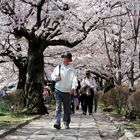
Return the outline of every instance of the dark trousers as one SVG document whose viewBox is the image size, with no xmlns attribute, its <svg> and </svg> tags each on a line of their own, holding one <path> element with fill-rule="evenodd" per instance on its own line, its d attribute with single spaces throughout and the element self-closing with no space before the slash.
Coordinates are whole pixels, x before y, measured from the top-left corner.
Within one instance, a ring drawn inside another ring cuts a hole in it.
<svg viewBox="0 0 140 140">
<path fill-rule="evenodd" d="M 65 93 L 60 91 L 56 89 L 55 90 L 55 94 L 54 94 L 56 102 L 56 124 L 60 125 L 61 123 L 62 109 L 62 104 L 63 106 L 64 112 L 63 121 L 67 123 L 68 124 L 69 124 L 71 119 L 70 114 L 71 113 L 70 110 L 70 94 L 69 93 Z"/>
<path fill-rule="evenodd" d="M 93 97 L 94 103 L 94 112 L 98 111 L 97 110 L 98 102 L 98 95 L 94 94 L 94 99 Z"/>
<path fill-rule="evenodd" d="M 71 95 L 71 100 L 70 104 L 71 114 L 74 114 L 74 95 Z"/>
<path fill-rule="evenodd" d="M 93 109 L 93 96 L 94 98 L 93 94 L 92 94 L 88 96 L 86 94 L 81 96 L 84 96 L 82 97 L 83 99 L 82 108 L 83 112 L 87 113 L 88 110 L 88 113 L 92 113 Z"/>
</svg>

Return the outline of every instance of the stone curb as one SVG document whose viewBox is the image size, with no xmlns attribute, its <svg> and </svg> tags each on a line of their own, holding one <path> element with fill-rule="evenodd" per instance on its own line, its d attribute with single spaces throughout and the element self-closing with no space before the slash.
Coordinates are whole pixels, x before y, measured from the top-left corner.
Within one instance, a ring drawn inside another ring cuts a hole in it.
<svg viewBox="0 0 140 140">
<path fill-rule="evenodd" d="M 13 132 L 19 128 L 24 126 L 31 122 L 32 121 L 36 119 L 38 119 L 42 116 L 40 115 L 38 115 L 34 117 L 29 120 L 19 122 L 16 124 L 12 125 L 8 128 L 6 128 L 2 130 L 0 130 L 0 138 L 1 138 Z"/>
<path fill-rule="evenodd" d="M 122 132 L 124 133 L 124 136 L 126 140 L 134 140 L 135 138 L 133 134 L 130 130 L 126 129 L 124 125 L 119 123 L 116 121 L 115 120 L 113 117 L 108 114 L 105 115 L 109 118 L 109 119 L 116 127 L 117 128 Z"/>
</svg>

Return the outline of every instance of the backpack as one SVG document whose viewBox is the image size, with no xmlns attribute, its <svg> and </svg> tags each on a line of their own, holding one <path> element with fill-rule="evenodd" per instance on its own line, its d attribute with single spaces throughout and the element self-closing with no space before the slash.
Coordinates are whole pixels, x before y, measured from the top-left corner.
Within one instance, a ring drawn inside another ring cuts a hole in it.
<svg viewBox="0 0 140 140">
<path fill-rule="evenodd" d="M 55 91 L 55 86 L 56 82 L 53 80 L 48 80 L 47 83 L 48 86 L 50 87 L 51 91 Z M 61 65 L 59 65 L 59 77 L 60 75 Z"/>
<path fill-rule="evenodd" d="M 54 91 L 55 89 L 55 81 L 51 80 L 47 80 L 46 82 L 46 86 L 49 86 L 51 91 Z"/>
</svg>

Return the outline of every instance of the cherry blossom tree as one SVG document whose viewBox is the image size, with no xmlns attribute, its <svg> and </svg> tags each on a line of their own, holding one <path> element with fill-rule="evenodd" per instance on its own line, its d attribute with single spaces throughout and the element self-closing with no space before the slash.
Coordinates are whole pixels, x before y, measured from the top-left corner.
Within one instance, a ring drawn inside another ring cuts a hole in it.
<svg viewBox="0 0 140 140">
<path fill-rule="evenodd" d="M 140 62 L 139 64 L 140 60 L 139 57 L 140 53 L 139 48 L 140 50 L 139 45 L 139 41 L 140 37 L 139 39 L 140 29 L 140 2 L 136 0 L 135 2 L 134 0 L 134 4 L 133 2 L 131 6 L 130 6 L 126 4 L 126 9 L 128 12 L 129 25 L 131 29 L 131 31 L 129 35 L 130 35 L 129 39 L 132 46 L 132 53 L 130 63 L 130 68 L 127 74 L 128 78 L 130 82 L 130 86 L 131 90 L 134 90 L 134 83 L 140 76 L 139 70 L 140 66 L 139 68 L 140 64 L 139 66 Z"/>
<path fill-rule="evenodd" d="M 97 74 L 98 70 L 100 74 L 100 70 L 104 70 L 105 71 L 101 73 L 108 73 L 108 78 L 111 76 L 114 80 L 115 84 L 120 85 L 127 80 L 128 80 L 126 76 L 127 72 L 129 74 L 128 76 L 130 77 L 130 68 L 132 69 L 130 66 L 131 59 L 132 53 L 134 48 L 130 40 L 131 33 L 129 32 L 131 27 L 130 26 L 128 15 L 129 14 L 128 7 L 132 7 L 134 4 L 134 2 L 129 1 L 128 0 L 126 5 L 126 1 L 117 2 L 111 3 L 111 1 L 106 1 L 106 3 L 110 9 L 110 13 L 106 13 L 106 16 L 101 17 L 103 21 L 103 25 L 99 26 L 98 25 L 98 30 L 94 31 L 94 34 L 90 34 L 91 40 L 90 42 L 90 38 L 86 39 L 89 42 L 93 44 L 86 44 L 85 42 L 80 44 L 81 51 L 78 47 L 76 53 L 77 58 L 76 60 L 82 61 L 83 67 L 84 65 L 83 70 L 86 69 L 92 69 L 97 71 L 95 72 L 93 72 Z M 135 58 L 135 74 L 137 70 L 138 71 L 137 66 L 138 66 L 138 54 L 135 53 L 136 57 Z M 139 77 L 139 73 L 137 72 L 135 79 L 136 81 Z M 81 69 L 80 72 L 80 76 L 85 75 L 83 74 L 81 75 L 82 71 Z M 92 38 L 93 35 L 95 39 L 96 38 L 93 43 L 93 36 Z M 81 54 L 85 54 L 85 56 L 79 55 Z M 95 34 L 100 34 L 98 35 L 95 36 Z M 135 19 L 134 15 L 133 18 Z"/>
<path fill-rule="evenodd" d="M 2 25 L 3 32 L 8 34 L 4 38 L 7 38 L 9 33 L 15 36 L 14 37 L 18 39 L 23 37 L 27 40 L 28 44 L 28 52 L 27 56 L 28 56 L 27 76 L 25 92 L 27 100 L 27 108 L 29 112 L 34 110 L 39 113 L 43 113 L 47 112 L 47 111 L 43 102 L 42 94 L 43 90 L 44 76 L 44 60 L 43 53 L 47 46 L 51 46 L 62 45 L 71 48 L 75 46 L 85 39 L 90 31 L 97 29 L 97 23 L 101 20 L 97 17 L 96 21 L 91 23 L 92 19 L 91 17 L 85 17 L 81 19 L 77 16 L 82 16 L 70 11 L 69 5 L 63 2 L 59 1 L 54 1 L 48 0 L 50 1 L 42 0 L 37 1 L 29 0 L 31 1 L 23 0 L 11 0 L 13 1 L 5 0 L 1 0 L 1 4 L 0 8 L 1 12 L 1 20 L 3 17 L 4 21 L 1 23 Z M 77 11 L 78 9 L 80 7 L 77 7 Z M 78 25 L 73 25 L 76 23 Z M 75 39 L 72 41 L 73 37 Z"/>
<path fill-rule="evenodd" d="M 137 7 L 140 7 L 138 1 L 133 2 L 127 1 L 127 5 L 125 1 L 123 2 L 119 2 L 116 8 L 111 10 L 111 13 L 112 17 L 110 21 L 109 17 L 105 18 L 103 22 L 104 22 L 104 26 L 105 27 L 101 28 L 101 33 L 99 32 L 98 42 L 100 42 L 101 46 L 100 50 L 103 52 L 106 52 L 107 60 L 108 63 L 105 63 L 103 69 L 107 72 L 105 73 L 110 72 L 114 78 L 115 83 L 120 85 L 122 82 L 126 82 L 127 75 L 129 79 L 132 88 L 133 90 L 134 83 L 139 77 L 139 70 L 138 66 L 139 62 L 139 56 L 138 52 L 139 48 L 138 49 L 139 37 L 139 10 L 134 7 L 131 9 L 133 5 L 137 5 Z M 114 17 L 114 13 L 119 13 L 118 14 L 118 16 Z M 112 12 L 114 10 L 116 10 L 116 12 Z M 104 61 L 105 62 L 105 58 Z"/>
<path fill-rule="evenodd" d="M 9 41 L 8 37 L 7 40 L 4 40 L 6 41 L 0 44 L 3 49 L 2 48 L 0 53 L 1 59 L 1 63 L 3 63 L 13 61 L 13 62 L 18 70 L 18 80 L 19 80 L 17 85 L 17 89 L 21 89 L 24 90 L 26 80 L 27 66 L 27 53 L 26 56 L 23 52 L 22 48 L 19 43 L 19 40 L 18 43 L 14 42 L 13 43 Z M 26 50 L 25 52 L 27 52 Z"/>
<path fill-rule="evenodd" d="M 47 112 L 44 104 L 42 95 L 44 83 L 44 55 L 47 56 L 47 49 L 45 49 L 50 47 L 53 51 L 57 51 L 56 47 L 60 47 L 64 46 L 68 48 L 72 48 L 77 46 L 77 52 L 75 50 L 75 55 L 76 53 L 82 54 L 75 58 L 78 60 L 75 64 L 78 68 L 77 64 L 80 62 L 84 63 L 80 67 L 91 68 L 97 66 L 103 68 L 100 59 L 102 54 L 96 51 L 94 53 L 94 48 L 95 47 L 98 48 L 96 44 L 100 44 L 96 34 L 98 29 L 103 28 L 103 21 L 109 19 L 107 20 L 111 22 L 112 19 L 116 17 L 121 17 L 127 13 L 123 6 L 126 1 L 110 0 L 103 1 L 101 0 L 96 0 L 94 1 L 88 0 L 38 0 L 0 0 L 0 25 L 2 30 L 0 32 L 0 39 L 2 42 L 8 38 L 10 41 L 9 45 L 14 40 L 22 40 L 27 43 L 24 47 L 27 45 L 28 48 L 27 53 L 27 70 L 25 91 L 27 104 L 27 110 L 30 112 L 35 111 L 40 114 Z M 107 59 L 103 59 L 104 63 L 107 64 Z M 54 59 L 52 63 L 57 64 Z M 86 53 L 86 57 L 81 56 Z M 120 14 L 119 10 L 122 10 L 122 13 Z M 88 47 L 94 44 L 93 47 Z M 18 47 L 15 44 L 14 48 Z M 97 62 L 93 59 L 96 58 Z M 106 46 L 103 44 L 104 48 Z M 104 56 L 101 57 L 104 58 Z"/>
</svg>

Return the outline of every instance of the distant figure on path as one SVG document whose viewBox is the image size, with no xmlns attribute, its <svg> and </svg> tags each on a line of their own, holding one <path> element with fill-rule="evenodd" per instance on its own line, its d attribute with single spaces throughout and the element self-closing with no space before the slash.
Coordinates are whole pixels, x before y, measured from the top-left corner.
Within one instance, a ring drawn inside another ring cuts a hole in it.
<svg viewBox="0 0 140 140">
<path fill-rule="evenodd" d="M 83 115 L 86 115 L 87 113 L 87 109 L 90 116 L 91 114 L 92 116 L 93 109 L 93 105 L 94 91 L 95 93 L 97 89 L 97 85 L 95 80 L 93 76 L 92 78 L 91 75 L 90 70 L 87 70 L 85 75 L 87 76 L 82 80 L 81 84 L 81 88 L 80 91 L 82 95 L 81 94 L 82 98 L 82 107 Z"/>
</svg>

